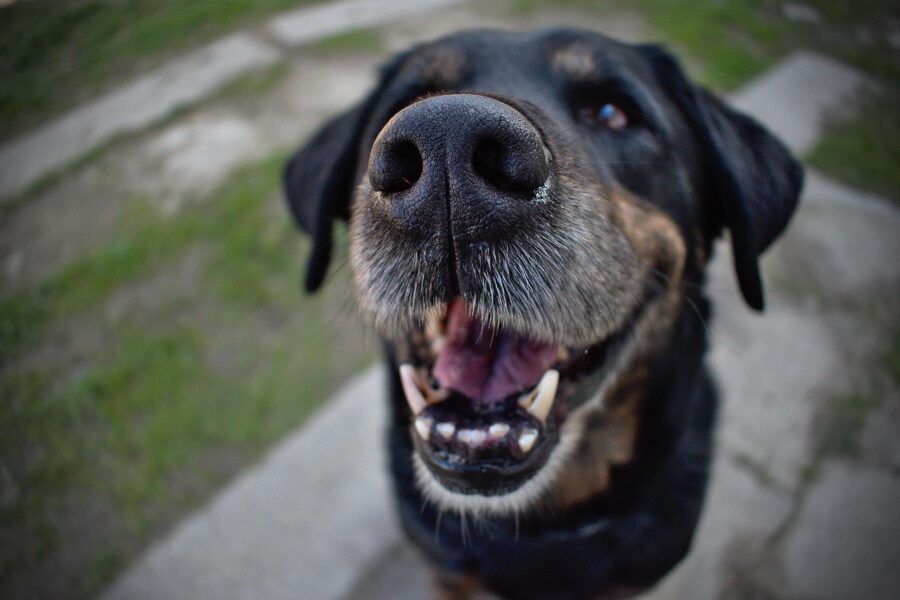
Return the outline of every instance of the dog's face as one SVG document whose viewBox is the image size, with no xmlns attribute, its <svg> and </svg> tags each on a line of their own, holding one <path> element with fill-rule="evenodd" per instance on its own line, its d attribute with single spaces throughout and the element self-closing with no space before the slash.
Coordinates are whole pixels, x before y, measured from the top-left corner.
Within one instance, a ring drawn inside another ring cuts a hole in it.
<svg viewBox="0 0 900 600">
<path fill-rule="evenodd" d="M 408 404 L 409 430 L 419 484 L 426 496 L 444 508 L 501 514 L 526 509 L 584 471 L 585 448 L 604 448 L 596 461 L 629 461 L 638 427 L 634 406 L 624 427 L 603 434 L 603 415 L 623 404 L 633 381 L 644 376 L 700 284 L 712 242 L 724 228 L 730 229 L 740 287 L 751 306 L 763 306 L 757 256 L 783 229 L 795 205 L 802 177 L 800 168 L 778 142 L 751 120 L 735 113 L 685 80 L 676 63 L 657 47 L 626 45 L 587 31 L 555 30 L 526 34 L 482 31 L 459 34 L 410 50 L 387 67 L 376 90 L 362 104 L 331 122 L 291 161 L 285 176 L 293 214 L 315 238 L 307 285 L 312 290 L 322 281 L 330 251 L 332 219 L 349 218 L 353 274 L 360 307 L 389 343 Z"/>
</svg>

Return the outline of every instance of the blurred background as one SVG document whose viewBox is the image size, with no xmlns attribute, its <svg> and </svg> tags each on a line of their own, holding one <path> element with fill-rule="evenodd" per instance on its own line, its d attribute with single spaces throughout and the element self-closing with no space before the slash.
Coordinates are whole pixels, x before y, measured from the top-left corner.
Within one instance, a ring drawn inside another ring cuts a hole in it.
<svg viewBox="0 0 900 600">
<path fill-rule="evenodd" d="M 802 390 L 803 428 L 783 430 L 778 411 L 758 413 L 755 427 L 802 441 L 784 478 L 776 456 L 759 456 L 735 442 L 729 466 L 746 474 L 753 487 L 785 498 L 764 538 L 775 549 L 802 513 L 806 495 L 830 468 L 870 473 L 886 496 L 896 493 L 900 471 L 900 319 L 898 313 L 897 204 L 900 192 L 900 4 L 885 1 L 531 0 L 399 2 L 393 10 L 310 12 L 330 5 L 315 0 L 7 0 L 0 3 L 0 598 L 84 598 L 97 596 L 139 557 L 244 470 L 253 467 L 273 444 L 302 426 L 343 382 L 377 360 L 378 341 L 355 317 L 345 252 L 337 258 L 323 292 L 305 297 L 299 284 L 306 242 L 293 230 L 280 196 L 280 169 L 285 159 L 325 118 L 359 99 L 385 57 L 411 43 L 464 28 L 490 26 L 518 29 L 573 23 L 629 40 L 666 42 L 694 77 L 724 95 L 734 94 L 802 49 L 841 62 L 867 83 L 825 114 L 820 130 L 802 149 L 803 161 L 849 198 L 839 214 L 798 215 L 799 232 L 779 246 L 765 267 L 776 318 L 749 321 L 790 336 L 796 322 L 810 329 L 811 356 L 784 356 L 777 347 L 737 350 L 737 363 L 756 351 L 806 366 L 783 377 L 812 378 Z M 813 597 L 792 587 L 790 565 L 769 565 L 766 558 L 791 548 L 761 552 L 733 563 L 721 598 Z M 746 311 L 731 294 L 723 318 Z M 821 330 L 837 354 L 816 345 Z M 856 486 L 851 475 L 833 484 L 840 489 Z M 744 330 L 722 333 L 739 346 Z M 872 576 L 896 583 L 883 569 Z M 759 380 L 734 383 L 749 390 Z M 861 213 L 851 203 L 863 197 Z"/>
</svg>

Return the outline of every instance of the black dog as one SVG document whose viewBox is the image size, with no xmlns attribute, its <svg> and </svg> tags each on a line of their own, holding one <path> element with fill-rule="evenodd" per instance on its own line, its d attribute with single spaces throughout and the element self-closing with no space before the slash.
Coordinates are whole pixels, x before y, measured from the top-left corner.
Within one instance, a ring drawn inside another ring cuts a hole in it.
<svg viewBox="0 0 900 600">
<path fill-rule="evenodd" d="M 479 586 L 512 598 L 622 596 L 648 588 L 688 552 L 705 493 L 717 396 L 703 358 L 707 347 L 704 323 L 711 311 L 701 290 L 714 239 L 729 230 L 740 288 L 750 307 L 763 308 L 758 256 L 783 231 L 795 207 L 802 184 L 802 168 L 767 130 L 688 82 L 673 58 L 657 46 L 629 46 L 586 31 L 551 30 L 524 34 L 489 31 L 463 33 L 410 49 L 385 67 L 375 91 L 358 106 L 327 123 L 291 160 L 284 175 L 292 215 L 314 239 L 305 287 L 312 292 L 321 284 L 329 261 L 334 220 L 349 220 L 352 265 L 360 307 L 384 337 L 392 376 L 391 466 L 401 520 L 408 534 L 438 567 L 440 590 L 461 595 Z"/>
</svg>

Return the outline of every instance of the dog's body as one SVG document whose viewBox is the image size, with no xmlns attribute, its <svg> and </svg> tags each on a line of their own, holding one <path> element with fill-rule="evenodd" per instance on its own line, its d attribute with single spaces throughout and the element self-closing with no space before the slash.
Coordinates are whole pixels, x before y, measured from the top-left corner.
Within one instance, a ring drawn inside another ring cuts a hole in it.
<svg viewBox="0 0 900 600">
<path fill-rule="evenodd" d="M 787 225 L 802 184 L 802 169 L 769 133 L 686 81 L 676 63 L 656 46 L 627 46 L 586 31 L 554 30 L 523 34 L 482 31 L 456 35 L 407 51 L 385 68 L 376 90 L 360 105 L 331 121 L 292 159 L 284 176 L 293 214 L 314 239 L 306 286 L 313 291 L 322 281 L 330 254 L 332 220 L 350 218 L 352 263 L 361 308 L 384 336 L 391 374 L 390 458 L 401 521 L 408 534 L 438 567 L 444 591 L 462 592 L 476 585 L 513 598 L 622 596 L 651 587 L 686 554 L 703 504 L 717 396 L 704 362 L 709 306 L 702 293 L 703 270 L 722 228 L 729 228 L 741 290 L 751 307 L 763 307 L 757 257 Z"/>
</svg>

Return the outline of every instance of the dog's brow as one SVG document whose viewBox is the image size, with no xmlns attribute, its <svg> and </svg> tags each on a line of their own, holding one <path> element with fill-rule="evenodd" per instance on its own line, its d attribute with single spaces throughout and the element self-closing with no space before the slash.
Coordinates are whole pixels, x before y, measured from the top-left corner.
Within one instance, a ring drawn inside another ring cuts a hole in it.
<svg viewBox="0 0 900 600">
<path fill-rule="evenodd" d="M 554 70 L 575 79 L 587 79 L 595 76 L 598 66 L 595 60 L 593 53 L 589 47 L 582 43 L 576 43 L 557 49 L 554 53 L 552 59 L 552 63 Z"/>
<path fill-rule="evenodd" d="M 454 47 L 445 47 L 432 50 L 426 54 L 413 58 L 413 63 L 420 71 L 422 77 L 431 84 L 437 86 L 451 86 L 460 82 L 465 75 L 467 67 L 467 56 L 461 49 Z"/>
</svg>

